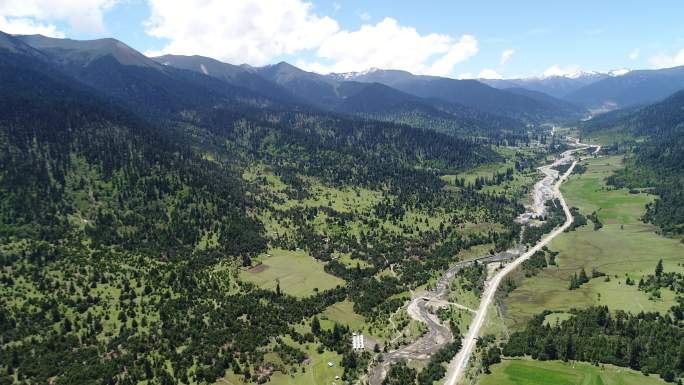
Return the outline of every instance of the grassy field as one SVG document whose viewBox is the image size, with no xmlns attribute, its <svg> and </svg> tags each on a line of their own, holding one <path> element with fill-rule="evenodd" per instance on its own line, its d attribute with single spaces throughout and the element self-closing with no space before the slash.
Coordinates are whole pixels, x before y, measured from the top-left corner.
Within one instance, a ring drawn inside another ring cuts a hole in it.
<svg viewBox="0 0 684 385">
<path fill-rule="evenodd" d="M 315 289 L 322 291 L 344 284 L 343 280 L 324 272 L 322 263 L 315 261 L 304 251 L 293 251 L 278 249 L 271 249 L 269 255 L 258 259 L 263 265 L 247 270 L 241 271 L 240 278 L 245 281 L 251 282 L 262 288 L 274 290 L 278 281 L 282 291 L 293 296 L 304 297 L 313 294 Z"/>
<path fill-rule="evenodd" d="M 628 369 L 607 365 L 599 367 L 584 363 L 567 363 L 556 361 L 538 361 L 521 359 L 523 360 L 505 360 L 501 363 L 491 367 L 492 373 L 481 378 L 478 385 L 657 385 L 666 383 L 655 376 L 645 376 L 639 372 Z"/>
<path fill-rule="evenodd" d="M 507 169 L 515 166 L 513 162 L 508 161 L 501 163 L 490 163 L 484 164 L 457 175 L 446 175 L 442 176 L 442 179 L 449 183 L 454 183 L 455 178 L 464 178 L 466 184 L 474 183 L 478 177 L 483 177 L 488 178 L 498 172 L 505 172 Z"/>
<path fill-rule="evenodd" d="M 570 313 L 558 312 L 560 313 L 552 313 L 547 315 L 544 320 L 544 325 L 548 325 L 552 326 L 556 325 L 556 324 L 564 321 L 570 319 L 573 315 Z"/>
<path fill-rule="evenodd" d="M 449 301 L 465 306 L 471 309 L 477 309 L 479 305 L 480 299 L 472 290 L 467 290 L 466 288 L 468 283 L 464 277 L 458 276 L 451 282 L 450 286 Z"/>
<path fill-rule="evenodd" d="M 346 300 L 328 307 L 322 314 L 321 320 L 328 320 L 343 325 L 347 326 L 351 329 L 357 331 L 361 331 L 365 330 L 366 326 L 364 317 L 354 312 L 353 307 L 353 302 Z"/>
<path fill-rule="evenodd" d="M 270 385 L 308 385 L 331 384 L 335 382 L 335 377 L 343 375 L 343 370 L 340 364 L 341 356 L 333 352 L 325 351 L 322 355 L 312 351 L 311 360 L 310 364 L 302 366 L 306 372 L 301 372 L 301 367 L 299 373 L 293 374 L 285 374 L 277 371 L 271 378 L 269 382 Z M 327 362 L 334 362 L 334 367 L 328 367 Z"/>
<path fill-rule="evenodd" d="M 654 197 L 644 194 L 630 194 L 626 189 L 610 190 L 603 180 L 621 166 L 619 157 L 601 157 L 587 161 L 588 171 L 580 175 L 573 175 L 562 189 L 569 205 L 578 207 L 585 216 L 595 211 L 605 227 L 595 232 L 591 223 L 572 232 L 561 234 L 550 245 L 550 249 L 561 252 L 556 259 L 558 266 L 550 266 L 535 277 L 524 280 L 522 286 L 512 292 L 506 300 L 507 324 L 514 329 L 521 326 L 533 315 L 546 309 L 561 311 L 595 305 L 606 305 L 613 309 L 620 309 L 634 312 L 645 311 L 667 311 L 673 304 L 674 294 L 666 289 L 662 291 L 662 299 L 655 301 L 635 286 L 628 286 L 625 282 L 627 276 L 638 282 L 641 276 L 653 273 L 658 260 L 663 258 L 665 271 L 682 271 L 677 263 L 684 260 L 684 246 L 676 240 L 657 235 L 655 227 L 641 222 L 639 218 L 645 210 L 644 205 Z M 589 275 L 593 267 L 611 277 L 609 282 L 604 277 L 592 279 L 575 291 L 568 290 L 570 276 L 578 272 L 583 267 Z"/>
<path fill-rule="evenodd" d="M 605 129 L 593 132 L 583 138 L 583 142 L 599 143 L 603 145 L 610 145 L 616 143 L 621 143 L 627 141 L 637 140 L 639 139 L 632 134 L 625 132 L 624 127 L 617 127 L 613 129 Z"/>
<path fill-rule="evenodd" d="M 353 268 L 357 267 L 357 265 L 361 268 L 366 268 L 371 266 L 371 264 L 366 261 L 358 259 L 352 259 L 349 253 L 339 253 L 338 256 L 337 261 L 343 264 L 348 267 Z"/>
<path fill-rule="evenodd" d="M 300 198 L 291 193 L 293 189 L 267 168 L 262 165 L 250 168 L 242 176 L 248 182 L 257 184 L 262 193 L 271 197 L 271 201 L 279 201 L 272 207 L 277 210 L 285 210 L 293 208 L 330 208 L 341 213 L 352 214 L 352 217 L 341 224 L 322 211 L 318 212 L 312 223 L 318 233 L 328 235 L 345 234 L 358 236 L 370 226 L 384 234 L 391 233 L 418 237 L 420 231 L 437 231 L 441 223 L 451 223 L 456 213 L 448 213 L 441 206 L 429 211 L 409 209 L 399 222 L 376 217 L 374 210 L 376 205 L 385 200 L 392 200 L 396 198 L 384 191 L 361 188 L 338 188 L 326 185 L 315 178 L 303 176 L 300 177 L 307 185 L 307 195 Z M 264 225 L 267 234 L 271 236 L 294 236 L 297 227 L 287 219 L 277 219 L 269 211 L 260 213 L 259 219 Z M 341 254 L 341 263 L 350 262 L 355 266 L 357 261 L 353 261 Z"/>
</svg>

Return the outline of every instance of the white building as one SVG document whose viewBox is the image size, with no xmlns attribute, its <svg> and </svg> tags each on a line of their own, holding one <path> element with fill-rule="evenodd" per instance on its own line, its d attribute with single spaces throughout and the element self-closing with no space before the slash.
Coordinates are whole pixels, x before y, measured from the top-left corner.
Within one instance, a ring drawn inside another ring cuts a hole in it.
<svg viewBox="0 0 684 385">
<path fill-rule="evenodd" d="M 353 333 L 352 340 L 352 346 L 353 350 L 364 350 L 365 348 L 364 336 L 361 334 Z"/>
</svg>

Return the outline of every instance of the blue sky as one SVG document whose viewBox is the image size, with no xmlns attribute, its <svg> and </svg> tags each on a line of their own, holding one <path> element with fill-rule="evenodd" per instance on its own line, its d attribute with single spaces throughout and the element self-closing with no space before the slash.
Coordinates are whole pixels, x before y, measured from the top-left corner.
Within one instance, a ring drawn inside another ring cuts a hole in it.
<svg viewBox="0 0 684 385">
<path fill-rule="evenodd" d="M 199 54 L 238 64 L 262 65 L 283 60 L 320 72 L 362 70 L 373 66 L 455 77 L 476 77 L 480 75 L 511 77 L 590 70 L 602 71 L 620 68 L 650 68 L 684 65 L 684 1 L 585 1 L 563 2 L 537 1 L 444 1 L 274 0 L 187 0 L 183 1 L 153 0 L 0 0 L 0 30 L 12 33 L 37 33 L 80 39 L 112 36 L 145 53 Z"/>
</svg>

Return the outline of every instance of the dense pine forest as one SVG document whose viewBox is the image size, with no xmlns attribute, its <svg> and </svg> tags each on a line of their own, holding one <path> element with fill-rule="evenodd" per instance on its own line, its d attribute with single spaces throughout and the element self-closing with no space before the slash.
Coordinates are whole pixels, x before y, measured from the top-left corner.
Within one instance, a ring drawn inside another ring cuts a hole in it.
<svg viewBox="0 0 684 385">
<path fill-rule="evenodd" d="M 646 374 L 657 373 L 664 379 L 671 382 L 680 377 L 684 371 L 684 332 L 681 327 L 682 319 L 650 313 L 631 314 L 620 311 L 613 313 L 606 307 L 596 307 L 574 312 L 571 318 L 554 325 L 543 322 L 548 313 L 543 313 L 535 317 L 527 326 L 524 331 L 514 333 L 503 349 L 503 354 L 509 356 L 530 356 L 535 359 L 544 360 L 572 360 L 610 364 L 639 370 Z"/>
</svg>

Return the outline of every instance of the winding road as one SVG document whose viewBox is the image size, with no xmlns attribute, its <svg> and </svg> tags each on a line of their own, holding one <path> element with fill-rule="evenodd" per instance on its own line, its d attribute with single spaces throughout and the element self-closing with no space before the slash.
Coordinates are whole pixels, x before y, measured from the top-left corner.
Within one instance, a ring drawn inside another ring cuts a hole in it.
<svg viewBox="0 0 684 385">
<path fill-rule="evenodd" d="M 552 164 L 541 167 L 540 171 L 545 174 L 544 179 L 535 186 L 535 193 L 540 185 L 553 185 L 551 192 L 553 196 L 559 199 L 563 208 L 567 220 L 560 226 L 545 236 L 534 246 L 500 270 L 497 274 L 487 281 L 478 310 L 463 341 L 462 348 L 450 363 L 446 378 L 445 385 L 457 385 L 464 374 L 469 359 L 475 346 L 478 335 L 486 317 L 487 311 L 503 278 L 569 227 L 574 221 L 566 201 L 560 191 L 560 186 L 572 172 L 577 163 L 573 157 L 573 153 L 591 147 L 575 142 L 578 148 L 566 151 Z M 573 161 L 571 165 L 563 175 L 554 184 L 553 182 L 558 176 L 558 172 L 552 168 L 569 162 Z M 596 146 L 595 155 L 600 150 L 600 146 Z M 538 204 L 535 194 L 535 207 Z"/>
<path fill-rule="evenodd" d="M 383 360 L 373 367 L 368 377 L 370 385 L 380 385 L 385 377 L 389 365 L 407 359 L 426 360 L 447 343 L 453 340 L 453 336 L 448 326 L 442 325 L 435 315 L 433 309 L 448 305 L 448 293 L 449 283 L 460 270 L 476 262 L 486 264 L 497 262 L 511 261 L 486 282 L 480 305 L 475 314 L 468 332 L 464 338 L 461 350 L 450 363 L 445 381 L 446 385 L 456 385 L 460 381 L 476 342 L 477 337 L 486 317 L 487 310 L 493 299 L 497 289 L 503 278 L 568 227 L 572 222 L 572 216 L 559 190 L 559 186 L 572 172 L 576 164 L 572 153 L 591 147 L 575 141 L 576 148 L 566 151 L 555 162 L 538 168 L 544 174 L 544 178 L 535 184 L 533 194 L 534 202 L 527 212 L 518 217 L 520 222 L 526 223 L 532 218 L 543 215 L 545 208 L 544 204 L 548 199 L 559 198 L 566 216 L 566 222 L 547 235 L 533 247 L 526 251 L 519 248 L 509 250 L 501 254 L 483 257 L 458 263 L 445 272 L 436 284 L 433 290 L 416 294 L 409 304 L 407 309 L 411 317 L 426 324 L 429 331 L 410 344 L 383 355 Z M 559 172 L 553 167 L 573 162 L 559 180 Z M 600 146 L 596 146 L 596 152 L 600 151 Z"/>
</svg>

